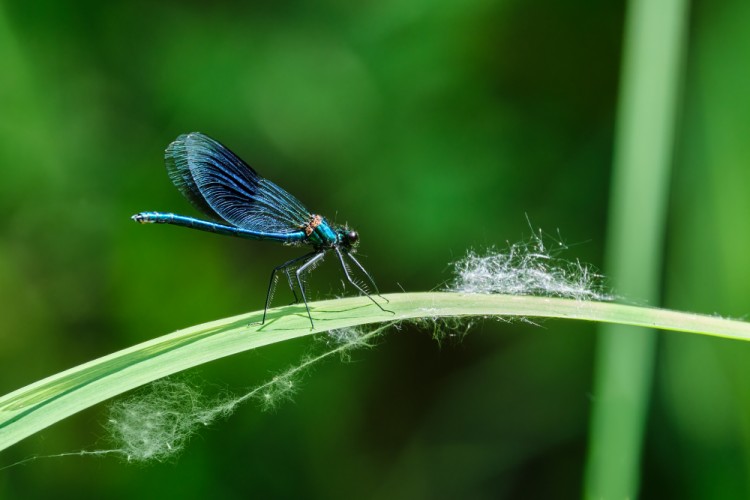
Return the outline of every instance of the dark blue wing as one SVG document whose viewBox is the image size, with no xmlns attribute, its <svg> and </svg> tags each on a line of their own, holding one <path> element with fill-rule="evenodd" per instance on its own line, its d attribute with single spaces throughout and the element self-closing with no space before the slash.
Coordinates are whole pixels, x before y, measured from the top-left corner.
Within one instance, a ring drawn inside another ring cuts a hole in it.
<svg viewBox="0 0 750 500">
<path fill-rule="evenodd" d="M 281 233 L 297 232 L 310 221 L 311 214 L 297 199 L 283 189 L 263 178 L 248 165 L 223 145 L 203 134 L 196 132 L 179 136 L 165 151 L 165 161 L 170 179 L 182 193 L 194 206 L 207 215 L 227 222 L 237 227 L 253 231 Z"/>
<path fill-rule="evenodd" d="M 184 139 L 188 136 L 182 135 L 168 146 L 165 152 L 165 162 L 168 174 L 172 182 L 179 190 L 198 210 L 212 218 L 224 222 L 228 222 L 212 209 L 198 188 L 194 180 L 187 161 Z"/>
</svg>

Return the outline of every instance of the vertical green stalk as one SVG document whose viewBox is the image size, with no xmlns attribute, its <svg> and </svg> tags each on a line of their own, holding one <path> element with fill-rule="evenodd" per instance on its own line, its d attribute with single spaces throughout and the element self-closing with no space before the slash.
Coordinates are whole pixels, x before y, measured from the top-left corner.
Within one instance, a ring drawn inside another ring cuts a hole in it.
<svg viewBox="0 0 750 500">
<path fill-rule="evenodd" d="M 605 272 L 611 277 L 616 294 L 654 305 L 658 305 L 662 267 L 662 259 L 678 89 L 688 5 L 688 0 L 631 0 L 628 5 L 611 191 Z M 593 406 L 585 481 L 585 496 L 592 499 L 616 499 L 635 498 L 638 494 L 641 449 L 651 387 L 656 345 L 655 331 L 616 325 L 601 326 L 596 361 Z"/>
</svg>

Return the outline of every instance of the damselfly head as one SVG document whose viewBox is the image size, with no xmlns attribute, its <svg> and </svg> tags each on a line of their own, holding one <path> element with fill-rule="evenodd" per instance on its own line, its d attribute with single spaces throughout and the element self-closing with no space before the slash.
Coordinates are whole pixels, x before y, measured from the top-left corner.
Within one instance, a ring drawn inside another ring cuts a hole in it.
<svg viewBox="0 0 750 500">
<path fill-rule="evenodd" d="M 341 242 L 344 246 L 351 247 L 356 246 L 357 242 L 358 244 L 359 236 L 356 231 L 344 229 L 339 229 L 339 237 Z"/>
</svg>

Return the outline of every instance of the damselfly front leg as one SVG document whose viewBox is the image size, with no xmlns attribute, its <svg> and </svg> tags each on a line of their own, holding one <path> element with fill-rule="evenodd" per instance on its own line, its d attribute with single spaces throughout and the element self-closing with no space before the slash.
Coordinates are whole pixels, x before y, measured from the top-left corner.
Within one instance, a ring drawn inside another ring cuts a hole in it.
<svg viewBox="0 0 750 500">
<path fill-rule="evenodd" d="M 344 254 L 352 260 L 352 261 L 358 268 L 367 278 L 370 282 L 374 289 L 377 295 L 381 298 L 388 304 L 389 300 L 381 295 L 377 286 L 374 280 L 364 267 L 360 263 L 350 252 L 345 251 Z"/>
<path fill-rule="evenodd" d="M 370 294 L 357 283 L 353 280 L 350 274 L 341 252 L 338 247 L 333 247 L 336 253 L 341 264 L 342 269 L 347 280 L 350 284 L 356 288 L 359 292 L 367 297 L 384 312 L 389 312 L 395 315 L 395 312 L 384 308 L 376 301 L 372 298 Z M 364 270 L 360 264 L 356 260 L 352 258 L 357 264 L 360 269 Z M 370 277 L 371 282 L 374 283 Z M 377 287 L 375 287 L 376 291 L 377 293 Z M 365 273 L 367 275 L 366 270 Z"/>
</svg>

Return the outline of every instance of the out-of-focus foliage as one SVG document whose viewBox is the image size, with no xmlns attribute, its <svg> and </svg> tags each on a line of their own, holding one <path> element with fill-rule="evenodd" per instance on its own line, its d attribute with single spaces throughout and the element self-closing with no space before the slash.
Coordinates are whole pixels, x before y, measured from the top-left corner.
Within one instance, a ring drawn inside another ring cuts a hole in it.
<svg viewBox="0 0 750 500">
<path fill-rule="evenodd" d="M 359 230 L 363 260 L 385 291 L 430 289 L 450 278 L 447 263 L 473 248 L 516 242 L 530 235 L 525 219 L 566 240 L 569 257 L 601 266 L 624 5 L 604 2 L 437 1 L 335 2 L 120 2 L 7 0 L 0 5 L 0 269 L 0 392 L 4 393 L 71 366 L 180 327 L 261 307 L 270 269 L 300 251 L 169 227 L 137 226 L 127 218 L 142 209 L 195 214 L 165 176 L 162 151 L 179 133 L 197 130 L 213 135 L 316 211 Z M 458 346 L 437 346 L 427 335 L 406 328 L 372 351 L 353 354 L 354 364 L 325 364 L 310 377 L 294 403 L 265 414 L 250 406 L 193 440 L 177 463 L 140 469 L 109 459 L 73 458 L 39 461 L 0 473 L 0 496 L 12 498 L 68 497 L 304 497 L 493 498 L 570 497 L 580 494 L 588 418 L 594 336 L 590 326 L 549 322 L 540 327 L 485 323 Z M 750 95 L 747 91 L 750 8 L 742 0 L 724 0 L 693 5 L 670 213 L 664 305 L 737 317 L 748 314 L 750 215 Z M 734 342 L 666 334 L 663 340 L 645 450 L 643 491 L 644 497 L 713 498 L 746 496 L 750 444 L 750 347 Z M 313 346 L 302 342 L 223 360 L 195 373 L 217 392 L 255 385 L 294 362 Z M 0 454 L 0 466 L 36 454 L 106 446 L 100 409 L 78 415 Z M 343 294 L 334 261 L 328 261 L 310 280 L 314 297 Z M 292 299 L 280 288 L 277 302 Z"/>
</svg>

